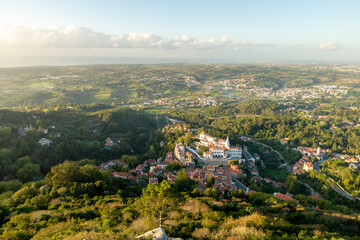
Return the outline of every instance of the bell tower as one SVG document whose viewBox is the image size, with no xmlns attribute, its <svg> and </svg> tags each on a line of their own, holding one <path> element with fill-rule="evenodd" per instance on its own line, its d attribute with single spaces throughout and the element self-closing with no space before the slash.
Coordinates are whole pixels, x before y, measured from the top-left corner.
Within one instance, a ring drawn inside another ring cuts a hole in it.
<svg viewBox="0 0 360 240">
<path fill-rule="evenodd" d="M 227 137 L 225 145 L 226 148 L 230 148 L 230 144 L 229 137 Z"/>
</svg>

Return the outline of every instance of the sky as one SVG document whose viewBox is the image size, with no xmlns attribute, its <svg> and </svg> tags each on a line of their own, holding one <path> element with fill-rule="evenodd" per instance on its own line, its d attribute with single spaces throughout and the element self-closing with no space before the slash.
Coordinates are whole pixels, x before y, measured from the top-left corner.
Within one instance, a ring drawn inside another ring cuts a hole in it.
<svg viewBox="0 0 360 240">
<path fill-rule="evenodd" d="M 31 0 L 0 0 L 0 66 L 92 64 L 97 63 L 207 62 L 284 62 L 288 61 L 323 62 L 360 62 L 360 13 L 360 1 L 340 0 L 222 0 L 106 0 Z"/>
</svg>

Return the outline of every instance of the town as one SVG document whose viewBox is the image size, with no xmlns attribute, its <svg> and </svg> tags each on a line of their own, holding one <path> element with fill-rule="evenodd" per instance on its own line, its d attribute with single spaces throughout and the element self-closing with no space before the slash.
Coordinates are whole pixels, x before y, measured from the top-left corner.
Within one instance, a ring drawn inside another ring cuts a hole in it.
<svg viewBox="0 0 360 240">
<path fill-rule="evenodd" d="M 124 167 L 129 167 L 126 163 L 120 160 L 109 161 L 98 166 L 98 170 L 111 171 L 113 176 L 116 177 L 129 180 L 132 184 L 158 184 L 161 180 L 165 180 L 169 182 L 174 182 L 180 169 L 186 168 L 186 173 L 188 177 L 196 182 L 196 191 L 203 194 L 207 188 L 211 187 L 219 190 L 219 194 L 225 196 L 231 192 L 240 190 L 244 193 L 255 192 L 241 182 L 248 177 L 261 184 L 268 184 L 282 192 L 274 192 L 275 196 L 286 201 L 291 200 L 296 201 L 287 191 L 285 182 L 280 182 L 267 177 L 263 177 L 259 174 L 261 169 L 266 167 L 264 163 L 265 159 L 260 159 L 259 153 L 250 153 L 246 145 L 242 146 L 231 146 L 229 138 L 223 139 L 213 137 L 204 132 L 197 133 L 197 129 L 191 129 L 188 125 L 174 119 L 169 125 L 165 127 L 166 131 L 172 131 L 183 127 L 188 133 L 192 134 L 192 141 L 188 146 L 181 142 L 176 143 L 173 151 L 167 153 L 165 159 L 150 159 L 127 172 L 118 172 L 113 170 L 112 166 L 116 165 Z M 285 168 L 297 176 L 314 169 L 313 165 L 318 164 L 330 158 L 340 158 L 349 163 L 349 167 L 359 171 L 359 159 L 346 154 L 340 154 L 334 153 L 329 149 L 305 147 L 299 146 L 295 150 L 301 153 L 303 157 L 291 167 L 286 163 L 278 165 L 278 168 Z M 320 198 L 319 194 L 310 188 L 308 193 L 316 198 Z M 239 138 L 245 142 L 253 140 L 248 137 L 242 136 Z M 281 145 L 287 145 L 288 141 L 280 139 Z M 105 147 L 110 148 L 109 139 L 107 139 Z"/>
</svg>

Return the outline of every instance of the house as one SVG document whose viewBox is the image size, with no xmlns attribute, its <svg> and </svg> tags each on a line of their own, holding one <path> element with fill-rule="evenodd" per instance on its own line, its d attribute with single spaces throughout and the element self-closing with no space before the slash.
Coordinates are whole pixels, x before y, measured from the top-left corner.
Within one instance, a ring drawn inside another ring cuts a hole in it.
<svg viewBox="0 0 360 240">
<path fill-rule="evenodd" d="M 49 146 L 52 144 L 52 140 L 46 138 L 42 138 L 40 139 L 39 139 L 38 143 L 42 146 L 46 145 Z"/>
<path fill-rule="evenodd" d="M 48 132 L 48 129 L 41 129 L 41 132 L 45 133 L 43 134 L 48 134 L 49 130 Z"/>
<path fill-rule="evenodd" d="M 139 165 L 136 167 L 136 171 L 137 169 L 138 171 L 143 172 L 144 171 L 145 165 L 143 164 Z"/>
<path fill-rule="evenodd" d="M 171 151 L 166 153 L 165 161 L 167 161 L 171 162 L 173 159 L 174 161 L 173 156 L 173 152 Z"/>
<path fill-rule="evenodd" d="M 165 169 L 168 165 L 170 163 L 163 161 L 165 162 L 158 163 L 157 166 L 159 166 L 163 169 Z"/>
<path fill-rule="evenodd" d="M 293 199 L 291 195 L 289 193 L 285 194 L 285 195 L 281 193 L 275 192 L 273 195 L 278 198 L 284 201 L 291 201 L 298 202 L 297 200 Z"/>
<path fill-rule="evenodd" d="M 318 160 L 322 160 L 326 153 L 331 153 L 331 150 L 329 149 L 321 149 L 319 146 L 317 149 L 308 147 L 299 146 L 297 149 L 298 149 L 300 153 L 304 156 L 313 157 L 317 158 Z"/>
<path fill-rule="evenodd" d="M 138 182 L 138 181 L 137 177 L 136 177 L 132 175 L 131 176 L 130 174 L 129 179 L 132 183 L 134 183 Z"/>
<path fill-rule="evenodd" d="M 279 141 L 281 145 L 285 145 L 289 142 L 285 139 L 280 139 Z"/>
<path fill-rule="evenodd" d="M 226 140 L 222 139 L 218 139 L 209 135 L 204 132 L 203 132 L 199 134 L 199 138 L 200 142 L 199 145 L 208 147 L 209 151 L 204 153 L 204 158 L 213 159 L 235 158 L 241 158 L 242 153 L 242 149 L 238 147 L 231 147 L 229 138 L 228 136 Z"/>
<path fill-rule="evenodd" d="M 242 174 L 242 170 L 240 169 L 239 169 L 238 165 L 233 165 L 231 166 L 229 171 L 231 176 L 235 178 L 237 178 L 238 174 Z"/>
<path fill-rule="evenodd" d="M 320 195 L 318 194 L 314 194 L 316 195 L 311 195 L 311 197 L 317 199 L 321 199 Z"/>
<path fill-rule="evenodd" d="M 129 174 L 125 172 L 116 172 L 112 173 L 113 176 L 117 178 L 128 179 L 129 178 Z"/>
<path fill-rule="evenodd" d="M 167 177 L 167 181 L 170 182 L 175 182 L 176 178 L 176 176 L 171 172 L 166 172 L 165 175 Z"/>
<path fill-rule="evenodd" d="M 286 184 L 281 182 L 275 182 L 274 180 L 273 185 L 275 187 L 282 188 L 286 189 Z"/>
<path fill-rule="evenodd" d="M 32 128 L 31 123 L 29 127 L 21 128 L 18 129 L 18 134 L 22 137 L 26 136 L 26 132 L 32 130 Z"/>
<path fill-rule="evenodd" d="M 255 168 L 254 167 L 251 171 L 251 175 L 258 176 L 259 174 L 258 170 Z"/>
<path fill-rule="evenodd" d="M 148 166 L 149 165 L 156 164 L 156 160 L 154 159 L 149 159 L 144 161 L 144 165 Z"/>
<path fill-rule="evenodd" d="M 106 149 L 110 149 L 114 144 L 112 140 L 110 140 L 112 139 L 108 137 L 105 141 L 105 147 Z"/>
<path fill-rule="evenodd" d="M 158 175 L 163 173 L 164 171 L 162 167 L 160 166 L 151 166 L 150 169 L 149 174 L 152 175 Z"/>
<path fill-rule="evenodd" d="M 264 178 L 264 181 L 267 183 L 272 183 L 273 181 L 269 178 Z"/>
<path fill-rule="evenodd" d="M 313 170 L 313 164 L 310 162 L 304 162 L 303 169 L 304 171 L 308 172 L 312 170 Z"/>
<path fill-rule="evenodd" d="M 244 154 L 247 161 L 253 161 L 255 164 L 256 159 L 247 151 L 247 148 L 244 148 Z"/>
<path fill-rule="evenodd" d="M 149 184 L 158 184 L 159 182 L 158 183 L 158 178 L 149 178 Z"/>
<path fill-rule="evenodd" d="M 245 195 L 249 195 L 256 192 L 257 191 L 252 190 L 248 190 L 250 191 L 247 191 Z"/>
</svg>

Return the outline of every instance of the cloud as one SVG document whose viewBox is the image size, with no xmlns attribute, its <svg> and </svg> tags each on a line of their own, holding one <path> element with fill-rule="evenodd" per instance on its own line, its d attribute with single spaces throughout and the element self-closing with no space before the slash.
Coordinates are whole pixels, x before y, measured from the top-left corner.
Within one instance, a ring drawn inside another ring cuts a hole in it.
<svg viewBox="0 0 360 240">
<path fill-rule="evenodd" d="M 341 47 L 339 43 L 333 42 L 330 42 L 322 44 L 318 47 L 319 50 L 326 51 L 330 51 L 339 50 Z"/>
<path fill-rule="evenodd" d="M 108 35 L 98 32 L 93 31 L 87 28 L 75 25 L 61 26 L 37 27 L 27 27 L 6 25 L 2 25 L 0 28 L 0 45 L 3 46 L 28 47 L 45 47 L 68 48 L 81 48 L 104 47 L 110 46 L 110 40 Z"/>
<path fill-rule="evenodd" d="M 134 32 L 121 35 L 112 35 L 94 31 L 88 28 L 78 25 L 56 26 L 39 26 L 35 27 L 15 26 L 3 24 L 0 23 L 0 47 L 44 48 L 96 48 L 103 49 L 107 48 L 132 49 L 185 49 L 203 51 L 212 51 L 227 48 L 231 50 L 239 50 L 245 48 L 286 48 L 286 46 L 270 43 L 253 43 L 245 41 L 233 41 L 229 36 L 225 36 L 219 39 L 212 38 L 208 39 L 200 39 L 184 35 L 167 39 L 152 33 L 138 33 Z M 291 48 L 302 46 L 294 44 Z"/>
<path fill-rule="evenodd" d="M 208 40 L 199 40 L 185 35 L 167 40 L 152 33 L 132 33 L 121 35 L 110 35 L 94 31 L 85 27 L 76 25 L 60 26 L 32 27 L 14 26 L 1 24 L 0 27 L 0 46 L 27 47 L 42 47 L 65 48 L 162 48 L 166 49 L 187 48 L 197 48 L 201 50 L 207 50 L 215 48 L 224 47 L 231 43 L 230 37 L 224 37 L 218 40 L 212 38 Z"/>
</svg>

